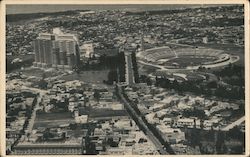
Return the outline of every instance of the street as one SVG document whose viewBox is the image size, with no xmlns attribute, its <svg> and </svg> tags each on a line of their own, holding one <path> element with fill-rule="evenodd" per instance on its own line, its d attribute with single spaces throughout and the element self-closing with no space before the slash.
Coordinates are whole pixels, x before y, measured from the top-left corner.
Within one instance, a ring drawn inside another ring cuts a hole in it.
<svg viewBox="0 0 250 157">
<path fill-rule="evenodd" d="M 147 135 L 149 139 L 153 142 L 155 146 L 159 151 L 159 153 L 163 155 L 170 154 L 175 154 L 172 152 L 167 152 L 164 148 L 164 147 L 160 142 L 154 135 L 151 130 L 150 130 L 142 119 L 135 111 L 130 105 L 127 101 L 123 95 L 121 91 L 122 91 L 121 87 L 119 86 L 118 85 L 118 89 L 119 95 L 120 95 L 122 100 L 126 106 L 129 111 L 134 115 L 135 115 L 135 116 L 137 120 L 146 131 L 145 130 L 146 137 Z"/>
<path fill-rule="evenodd" d="M 234 122 L 221 129 L 223 131 L 227 131 L 231 129 L 236 126 L 240 125 L 241 123 L 245 121 L 245 116 L 244 116 L 240 118 Z"/>
</svg>

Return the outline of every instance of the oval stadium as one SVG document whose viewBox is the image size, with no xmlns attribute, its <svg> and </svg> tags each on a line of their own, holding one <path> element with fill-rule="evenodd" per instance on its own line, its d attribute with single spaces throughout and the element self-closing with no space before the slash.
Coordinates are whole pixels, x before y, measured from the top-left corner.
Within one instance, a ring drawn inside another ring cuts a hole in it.
<svg viewBox="0 0 250 157">
<path fill-rule="evenodd" d="M 171 44 L 171 47 L 167 46 L 156 48 L 149 49 L 144 51 L 141 51 L 137 53 L 138 62 L 142 64 L 152 66 L 158 68 L 162 70 L 176 71 L 177 70 L 195 70 L 199 68 L 199 67 L 212 68 L 228 65 L 228 64 L 233 63 L 239 60 L 239 56 L 233 56 L 224 52 L 225 51 L 213 49 L 201 47 L 185 46 L 186 47 L 176 45 L 172 46 Z"/>
</svg>

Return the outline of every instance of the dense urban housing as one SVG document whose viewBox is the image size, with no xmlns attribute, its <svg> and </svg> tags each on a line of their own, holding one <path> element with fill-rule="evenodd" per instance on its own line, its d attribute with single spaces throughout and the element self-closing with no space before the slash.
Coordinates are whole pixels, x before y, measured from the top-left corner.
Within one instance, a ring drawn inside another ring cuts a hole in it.
<svg viewBox="0 0 250 157">
<path fill-rule="evenodd" d="M 6 147 L 6 154 L 11 155 L 216 155 L 242 155 L 247 154 L 245 136 L 247 121 L 245 115 L 245 70 L 250 67 L 245 67 L 245 34 L 244 19 L 245 9 L 243 4 L 222 5 L 218 4 L 214 5 L 199 4 L 195 5 L 152 5 L 78 5 L 73 7 L 69 5 L 32 5 L 38 11 L 29 13 L 31 7 L 27 3 L 22 13 L 6 14 Z M 7 13 L 13 9 L 22 9 L 22 5 L 6 5 Z M 44 8 L 43 12 L 38 12 L 39 8 Z M 48 9 L 54 6 L 54 10 Z"/>
</svg>

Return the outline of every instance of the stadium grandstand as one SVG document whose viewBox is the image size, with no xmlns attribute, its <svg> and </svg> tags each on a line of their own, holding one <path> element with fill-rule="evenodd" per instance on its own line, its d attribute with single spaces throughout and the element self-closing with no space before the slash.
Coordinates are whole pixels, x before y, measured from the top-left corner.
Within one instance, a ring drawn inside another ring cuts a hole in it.
<svg viewBox="0 0 250 157">
<path fill-rule="evenodd" d="M 165 47 L 154 48 L 143 51 L 138 52 L 137 55 L 138 59 L 146 64 L 155 65 L 155 67 L 159 67 L 162 69 L 196 69 L 200 66 L 212 67 L 219 66 L 233 62 L 237 61 L 239 59 L 233 59 L 231 55 L 224 53 L 224 51 L 220 50 L 213 49 L 201 47 L 197 47 L 185 46 L 187 47 L 180 46 L 178 49 L 178 46 L 163 46 Z"/>
<path fill-rule="evenodd" d="M 176 54 L 168 47 L 161 47 L 163 48 L 159 48 L 151 49 L 141 52 L 142 53 L 138 56 L 145 60 L 149 62 L 155 62 L 160 59 L 163 59 L 176 57 Z"/>
</svg>

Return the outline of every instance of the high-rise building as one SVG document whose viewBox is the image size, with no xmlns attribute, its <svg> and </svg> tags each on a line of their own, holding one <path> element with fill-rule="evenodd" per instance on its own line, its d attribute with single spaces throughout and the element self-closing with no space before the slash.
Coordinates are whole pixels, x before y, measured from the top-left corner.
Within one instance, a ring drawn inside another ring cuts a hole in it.
<svg viewBox="0 0 250 157">
<path fill-rule="evenodd" d="M 73 34 L 64 34 L 56 28 L 57 29 L 54 29 L 52 34 L 46 33 L 40 33 L 38 38 L 37 39 L 33 41 L 34 50 L 35 54 L 35 59 L 34 66 L 40 67 L 44 68 L 51 67 L 62 69 L 71 69 L 79 64 L 79 46 L 77 37 Z"/>
</svg>

